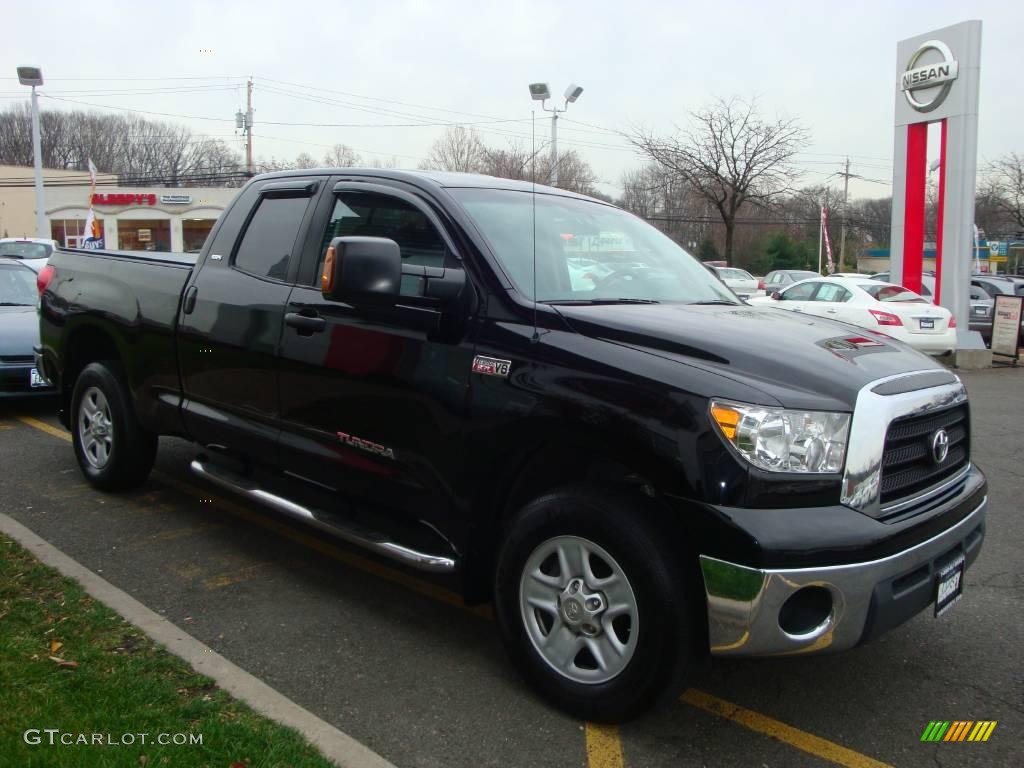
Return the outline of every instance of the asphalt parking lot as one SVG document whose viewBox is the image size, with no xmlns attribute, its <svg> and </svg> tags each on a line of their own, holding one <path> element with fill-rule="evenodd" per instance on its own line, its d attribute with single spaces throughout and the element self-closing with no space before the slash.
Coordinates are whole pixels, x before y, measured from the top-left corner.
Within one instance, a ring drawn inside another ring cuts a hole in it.
<svg viewBox="0 0 1024 768">
<path fill-rule="evenodd" d="M 963 375 L 973 400 L 973 458 L 990 479 L 988 536 L 980 560 L 967 574 L 963 600 L 940 620 L 925 613 L 872 644 L 842 654 L 812 658 L 709 662 L 682 700 L 617 729 L 595 729 L 548 708 L 523 685 L 505 657 L 487 609 L 466 610 L 443 584 L 432 584 L 206 486 L 187 471 L 195 449 L 181 440 L 162 439 L 156 471 L 144 487 L 127 495 L 109 495 L 92 490 L 80 476 L 67 439 L 47 402 L 0 402 L 1 510 L 240 666 L 401 767 L 665 766 L 1011 766 L 1024 762 L 1024 657 L 1019 646 L 1024 633 L 1024 519 L 1024 370 L 993 370 Z M 998 724 L 986 743 L 921 743 L 922 731 L 934 720 L 995 720 Z"/>
</svg>

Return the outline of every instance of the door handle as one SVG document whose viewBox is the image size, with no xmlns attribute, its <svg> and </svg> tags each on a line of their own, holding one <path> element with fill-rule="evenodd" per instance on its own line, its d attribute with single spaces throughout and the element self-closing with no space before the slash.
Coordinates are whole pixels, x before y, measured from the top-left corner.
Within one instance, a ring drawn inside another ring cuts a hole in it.
<svg viewBox="0 0 1024 768">
<path fill-rule="evenodd" d="M 322 332 L 326 327 L 326 320 L 320 316 L 297 313 L 286 313 L 284 318 L 286 325 L 296 328 L 300 335 L 310 335 L 313 333 Z"/>
<path fill-rule="evenodd" d="M 836 314 L 837 312 L 837 310 L 833 309 L 827 309 L 826 312 L 830 314 Z"/>
<path fill-rule="evenodd" d="M 187 289 L 185 296 L 182 310 L 183 314 L 187 315 L 192 313 L 195 306 L 197 295 L 197 289 L 194 284 Z"/>
</svg>

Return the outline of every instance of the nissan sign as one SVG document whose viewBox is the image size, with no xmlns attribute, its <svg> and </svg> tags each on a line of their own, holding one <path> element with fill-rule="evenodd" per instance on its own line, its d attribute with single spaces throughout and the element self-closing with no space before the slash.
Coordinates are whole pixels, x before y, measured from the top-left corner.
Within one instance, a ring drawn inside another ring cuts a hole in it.
<svg viewBox="0 0 1024 768">
<path fill-rule="evenodd" d="M 910 106 L 920 112 L 930 112 L 939 107 L 946 98 L 959 72 L 959 66 L 948 45 L 938 40 L 930 40 L 921 44 L 912 55 L 901 78 L 901 88 Z M 942 57 L 941 62 L 918 66 L 921 56 L 929 51 L 937 51 Z M 932 88 L 938 86 L 942 86 L 930 101 L 919 100 L 915 95 L 915 91 Z"/>
</svg>

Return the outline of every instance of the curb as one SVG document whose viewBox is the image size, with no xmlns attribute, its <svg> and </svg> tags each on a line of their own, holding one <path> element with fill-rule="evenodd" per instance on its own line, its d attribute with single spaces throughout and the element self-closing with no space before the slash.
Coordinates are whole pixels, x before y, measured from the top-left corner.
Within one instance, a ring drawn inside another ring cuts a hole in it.
<svg viewBox="0 0 1024 768">
<path fill-rule="evenodd" d="M 190 664 L 196 671 L 213 679 L 219 686 L 263 715 L 298 732 L 311 743 L 327 758 L 342 768 L 396 768 L 392 764 L 348 735 L 326 722 L 231 662 L 144 605 L 68 556 L 17 521 L 0 512 L 0 531 L 18 542 L 42 562 L 80 583 L 89 594 L 145 632 L 150 638 Z"/>
</svg>

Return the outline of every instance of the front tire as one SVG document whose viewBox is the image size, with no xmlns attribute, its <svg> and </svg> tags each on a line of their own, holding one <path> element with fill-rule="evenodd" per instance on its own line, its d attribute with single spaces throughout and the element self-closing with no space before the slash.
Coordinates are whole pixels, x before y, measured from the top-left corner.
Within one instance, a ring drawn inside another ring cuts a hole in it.
<svg viewBox="0 0 1024 768">
<path fill-rule="evenodd" d="M 106 491 L 126 490 L 138 486 L 148 477 L 155 460 L 158 439 L 157 435 L 143 428 L 138 421 L 119 365 L 114 361 L 93 362 L 82 370 L 76 381 L 72 395 L 70 421 L 74 449 L 81 471 L 93 486 Z"/>
<path fill-rule="evenodd" d="M 569 487 L 540 498 L 523 509 L 510 524 L 499 557 L 495 586 L 495 606 L 502 637 L 510 656 L 527 680 L 555 705 L 582 719 L 600 722 L 619 722 L 636 716 L 660 701 L 681 692 L 696 655 L 690 593 L 681 550 L 669 551 L 647 504 L 631 497 Z"/>
</svg>

